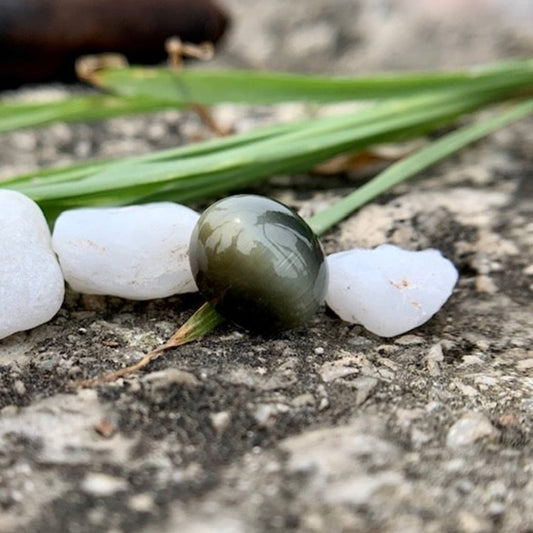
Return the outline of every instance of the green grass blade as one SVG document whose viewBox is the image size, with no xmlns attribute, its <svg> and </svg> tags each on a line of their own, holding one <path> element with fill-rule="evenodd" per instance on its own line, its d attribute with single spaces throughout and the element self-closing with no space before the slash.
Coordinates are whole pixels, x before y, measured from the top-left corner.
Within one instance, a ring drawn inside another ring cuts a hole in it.
<svg viewBox="0 0 533 533">
<path fill-rule="evenodd" d="M 23 128 L 41 126 L 59 121 L 66 122 L 72 122 L 88 120 L 96 120 L 137 113 L 144 113 L 173 108 L 180 107 L 179 102 L 171 102 L 140 96 L 133 97 L 104 95 L 92 95 L 67 98 L 56 102 L 42 103 L 0 103 L 0 133 Z"/>
<path fill-rule="evenodd" d="M 96 76 L 101 86 L 114 94 L 71 97 L 57 102 L 41 103 L 0 102 L 0 133 L 22 128 L 40 126 L 59 121 L 69 122 L 100 119 L 188 106 L 192 102 L 208 105 L 226 102 L 258 104 L 268 104 L 292 101 L 326 103 L 369 99 L 373 100 L 406 97 L 415 94 L 468 89 L 482 92 L 513 87 L 517 90 L 530 90 L 533 86 L 533 59 L 506 62 L 455 72 L 428 72 L 396 73 L 353 78 L 341 78 L 252 71 L 215 71 L 187 69 L 179 72 L 165 68 L 148 68 L 134 67 L 99 71 Z"/>
<path fill-rule="evenodd" d="M 425 97 L 385 103 L 370 109 L 342 116 L 308 120 L 295 127 L 283 129 L 278 135 L 268 136 L 257 135 L 252 143 L 242 143 L 225 139 L 209 143 L 212 150 L 203 150 L 197 146 L 192 152 L 189 147 L 174 152 L 174 157 L 168 158 L 168 151 L 161 159 L 153 155 L 149 158 L 131 160 L 107 165 L 88 176 L 82 174 L 79 180 L 56 181 L 44 179 L 36 184 L 35 175 L 33 181 L 18 182 L 14 180 L 2 183 L 4 187 L 15 188 L 40 200 L 59 199 L 74 196 L 115 193 L 122 190 L 151 190 L 170 181 L 194 178 L 200 180 L 238 169 L 249 169 L 253 166 L 260 167 L 268 174 L 278 171 L 287 171 L 293 168 L 292 160 L 304 158 L 311 166 L 350 145 L 357 148 L 358 141 L 368 144 L 402 130 L 451 115 L 454 116 L 478 104 L 478 96 L 465 95 L 461 100 L 446 98 Z"/>
<path fill-rule="evenodd" d="M 439 139 L 420 151 L 392 165 L 372 180 L 329 208 L 319 213 L 308 220 L 309 224 L 316 234 L 321 235 L 348 216 L 354 211 L 379 195 L 442 160 L 483 137 L 533 113 L 533 99 L 529 99 L 489 119 L 460 129 Z"/>
<path fill-rule="evenodd" d="M 206 141 L 199 143 L 162 150 L 138 156 L 125 158 L 119 161 L 108 161 L 110 160 L 84 162 L 63 167 L 46 169 L 4 180 L 0 183 L 0 187 L 13 188 L 21 191 L 26 187 L 33 187 L 45 184 L 72 182 L 105 169 L 112 164 L 121 164 L 146 163 L 154 161 L 161 162 L 178 158 L 196 157 L 206 154 L 241 146 L 286 132 L 298 127 L 298 123 L 281 124 L 260 128 L 238 135 Z"/>
<path fill-rule="evenodd" d="M 102 70 L 95 75 L 98 85 L 114 93 L 129 96 L 142 96 L 181 103 L 196 102 L 209 105 L 224 102 L 236 102 L 252 104 L 270 104 L 291 101 L 327 103 L 358 100 L 408 97 L 416 93 L 470 88 L 480 91 L 503 85 L 533 84 L 533 60 L 507 62 L 468 70 L 442 73 L 428 72 L 394 73 L 361 77 L 345 77 L 317 76 L 242 70 L 229 70 L 219 71 L 187 69 L 178 71 L 163 67 L 157 68 L 134 67 Z"/>
<path fill-rule="evenodd" d="M 5 182 L 1 186 L 18 190 L 37 200 L 49 218 L 53 219 L 61 210 L 84 205 L 116 205 L 165 198 L 184 202 L 242 187 L 278 173 L 303 171 L 332 156 L 357 148 L 363 148 L 375 143 L 393 140 L 423 131 L 427 131 L 442 123 L 449 122 L 461 114 L 478 108 L 502 96 L 500 92 L 493 93 L 462 92 L 459 96 L 455 93 L 439 93 L 386 102 L 356 113 L 310 120 L 276 129 L 268 128 L 268 134 L 256 133 L 234 138 L 212 141 L 206 146 L 187 147 L 148 156 L 96 167 L 96 171 L 88 174 L 83 167 L 69 175 L 68 169 L 61 170 L 58 175 L 49 174 Z"/>
<path fill-rule="evenodd" d="M 225 320 L 212 306 L 206 303 L 197 310 L 173 337 L 181 344 L 187 343 L 201 338 Z M 172 339 L 166 343 L 172 345 Z"/>
</svg>

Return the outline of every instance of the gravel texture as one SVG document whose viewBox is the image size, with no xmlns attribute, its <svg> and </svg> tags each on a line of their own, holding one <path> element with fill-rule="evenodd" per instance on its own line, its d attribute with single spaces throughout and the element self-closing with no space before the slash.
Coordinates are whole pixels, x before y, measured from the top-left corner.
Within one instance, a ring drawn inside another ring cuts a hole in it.
<svg viewBox="0 0 533 533">
<path fill-rule="evenodd" d="M 159 357 L 145 372 L 106 386 L 72 392 L 66 386 L 73 379 L 98 375 L 132 362 L 165 339 L 202 303 L 196 295 L 144 302 L 81 295 L 69 291 L 61 311 L 50 323 L 0 342 L 0 531 L 5 532 L 252 532 L 393 532 L 524 533 L 533 531 L 533 356 L 532 303 L 533 281 L 532 120 L 525 120 L 479 143 L 367 206 L 322 239 L 328 252 L 389 242 L 411 249 L 436 247 L 460 269 L 459 283 L 449 302 L 429 323 L 405 335 L 385 340 L 342 322 L 323 308 L 307 327 L 264 339 L 225 325 L 201 341 Z M 532 9 L 527 1 L 440 2 L 313 0 L 303 2 L 226 0 L 236 22 L 216 63 L 220 66 L 250 66 L 348 74 L 371 69 L 461 66 L 531 52 Z M 80 159 L 137 154 L 207 136 L 196 116 L 171 112 L 94 124 L 58 125 L 0 136 L 0 173 L 2 177 Z M 283 200 L 307 215 L 342 196 L 367 177 L 354 173 L 341 176 L 280 176 L 253 190 Z M 304 112 L 297 105 L 273 109 L 223 106 L 217 116 L 241 129 Z M 57 86 L 26 89 L 12 96 L 31 99 L 53 97 L 81 89 Z"/>
</svg>

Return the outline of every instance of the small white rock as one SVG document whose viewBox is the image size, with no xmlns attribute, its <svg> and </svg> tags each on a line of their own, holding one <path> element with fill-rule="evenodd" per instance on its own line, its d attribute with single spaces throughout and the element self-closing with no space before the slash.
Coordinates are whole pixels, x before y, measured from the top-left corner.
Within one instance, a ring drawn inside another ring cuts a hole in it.
<svg viewBox="0 0 533 533">
<path fill-rule="evenodd" d="M 38 205 L 23 194 L 10 190 L 0 189 L 0 339 L 19 331 L 27 330 L 49 321 L 57 312 L 62 305 L 64 294 L 64 281 L 56 258 L 51 245 L 50 232 L 46 221 Z"/>
<path fill-rule="evenodd" d="M 63 212 L 56 221 L 53 236 L 53 245 L 58 256 L 65 279 L 74 290 L 81 293 L 109 295 L 138 300 L 160 298 L 180 293 L 193 292 L 197 290 L 189 265 L 188 252 L 190 236 L 199 216 L 195 211 L 184 206 L 169 202 L 111 208 L 83 208 Z"/>
<path fill-rule="evenodd" d="M 371 250 L 355 249 L 330 255 L 327 259 L 330 275 L 326 301 L 330 308 L 345 321 L 361 324 L 371 332 L 384 337 L 390 337 L 402 334 L 425 323 L 438 311 L 450 296 L 457 280 L 458 273 L 453 264 L 441 255 L 439 251 L 431 249 L 422 251 L 407 251 L 392 245 L 383 245 Z"/>
</svg>

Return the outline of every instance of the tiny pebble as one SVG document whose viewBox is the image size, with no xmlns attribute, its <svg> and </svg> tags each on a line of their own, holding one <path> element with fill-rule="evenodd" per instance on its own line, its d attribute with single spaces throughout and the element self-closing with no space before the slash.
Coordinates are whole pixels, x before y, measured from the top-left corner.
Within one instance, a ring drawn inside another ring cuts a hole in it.
<svg viewBox="0 0 533 533">
<path fill-rule="evenodd" d="M 338 359 L 340 360 L 328 361 L 320 366 L 319 372 L 321 379 L 326 383 L 332 382 L 338 379 L 360 373 L 360 369 L 351 362 L 344 359 Z"/>
<path fill-rule="evenodd" d="M 189 267 L 188 252 L 190 237 L 199 215 L 187 207 L 169 202 L 113 208 L 83 208 L 63 212 L 56 221 L 53 236 L 53 244 L 66 280 L 75 291 L 88 294 L 110 295 L 137 300 L 161 298 L 180 293 L 192 292 L 197 289 Z"/>
<path fill-rule="evenodd" d="M 326 397 L 322 397 L 319 402 L 318 409 L 320 411 L 322 411 L 328 408 L 329 408 L 330 404 L 329 399 Z"/>
<path fill-rule="evenodd" d="M 437 343 L 431 347 L 426 357 L 427 364 L 427 368 L 430 376 L 435 377 L 439 376 L 441 372 L 439 364 L 443 362 L 444 358 L 443 352 L 441 344 Z"/>
<path fill-rule="evenodd" d="M 210 419 L 213 427 L 218 435 L 222 434 L 226 430 L 229 425 L 231 421 L 231 415 L 229 411 L 219 411 L 221 412 L 211 413 L 210 415 Z"/>
<path fill-rule="evenodd" d="M 417 345 L 424 344 L 425 340 L 423 337 L 417 335 L 411 334 L 407 334 L 409 335 L 403 335 L 395 340 L 394 342 L 399 345 L 404 346 L 412 346 Z"/>
<path fill-rule="evenodd" d="M 292 406 L 296 408 L 311 407 L 315 405 L 315 400 L 314 396 L 310 393 L 303 393 L 293 398 L 290 402 Z"/>
<path fill-rule="evenodd" d="M 467 366 L 479 365 L 483 365 L 484 361 L 479 357 L 475 355 L 468 355 L 462 357 L 462 365 Z"/>
<path fill-rule="evenodd" d="M 64 296 L 64 280 L 56 258 L 52 249 L 49 229 L 44 216 L 37 204 L 21 193 L 0 188 L 0 339 L 9 336 L 13 333 L 30 329 L 49 321 L 60 309 Z"/>
<path fill-rule="evenodd" d="M 141 493 L 133 496 L 129 499 L 128 504 L 129 508 L 133 511 L 141 513 L 150 513 L 154 511 L 156 507 L 155 502 L 153 496 L 147 493 Z"/>
<path fill-rule="evenodd" d="M 465 414 L 456 422 L 452 425 L 448 432 L 446 440 L 446 445 L 450 448 L 458 448 L 474 444 L 477 441 L 486 438 L 495 438 L 498 433 L 486 416 L 478 412 L 471 412 Z"/>
<path fill-rule="evenodd" d="M 152 384 L 156 388 L 166 388 L 170 386 L 180 385 L 183 386 L 195 386 L 199 385 L 199 382 L 195 375 L 189 372 L 170 367 L 166 369 L 149 373 L 141 379 L 143 382 Z"/>
<path fill-rule="evenodd" d="M 13 388 L 16 394 L 20 396 L 23 396 L 26 392 L 26 388 L 24 383 L 20 380 L 16 380 L 13 384 Z"/>
<path fill-rule="evenodd" d="M 95 473 L 93 472 L 86 475 L 81 485 L 82 490 L 86 493 L 96 497 L 103 497 L 110 496 L 118 492 L 126 491 L 128 484 L 126 480 L 116 477 L 101 473 Z"/>
<path fill-rule="evenodd" d="M 53 359 L 47 359 L 40 361 L 36 362 L 36 367 L 41 370 L 47 372 L 53 371 L 58 365 L 58 361 Z"/>
<path fill-rule="evenodd" d="M 526 359 L 520 360 L 516 365 L 517 369 L 521 371 L 527 371 L 531 369 L 533 369 L 533 358 L 528 358 Z"/>
<path fill-rule="evenodd" d="M 518 425 L 519 423 L 519 419 L 515 414 L 511 413 L 505 413 L 498 418 L 498 421 L 499 425 L 503 427 L 510 426 Z"/>
<path fill-rule="evenodd" d="M 398 347 L 394 345 L 390 344 L 384 344 L 376 347 L 376 351 L 381 354 L 392 354 L 398 351 Z"/>
<path fill-rule="evenodd" d="M 374 388 L 378 385 L 379 381 L 375 378 L 369 377 L 361 377 L 356 379 L 351 383 L 357 390 L 355 401 L 356 406 L 362 405 L 370 396 Z"/>
<path fill-rule="evenodd" d="M 457 389 L 464 395 L 468 397 L 474 397 L 478 395 L 478 393 L 477 389 L 469 385 L 462 383 L 459 379 L 455 379 L 457 380 L 454 380 L 452 385 Z"/>
<path fill-rule="evenodd" d="M 117 430 L 116 426 L 109 420 L 103 417 L 94 427 L 94 431 L 104 438 L 110 438 L 116 434 Z"/>
<path fill-rule="evenodd" d="M 276 422 L 277 414 L 277 410 L 275 405 L 269 404 L 259 404 L 253 409 L 251 413 L 257 424 L 261 427 L 268 427 L 272 426 Z"/>
<path fill-rule="evenodd" d="M 528 276 L 533 276 L 533 264 L 531 264 L 524 268 L 523 273 Z"/>
<path fill-rule="evenodd" d="M 491 529 L 491 525 L 488 521 L 483 518 L 478 517 L 464 510 L 460 510 L 458 514 L 458 520 L 462 533 L 483 533 Z"/>
<path fill-rule="evenodd" d="M 476 277 L 475 282 L 476 291 L 481 293 L 492 294 L 497 293 L 498 289 L 496 285 L 492 279 L 487 275 L 482 274 Z"/>
<path fill-rule="evenodd" d="M 383 245 L 371 250 L 355 249 L 330 255 L 327 259 L 330 273 L 330 280 L 326 298 L 327 304 L 345 321 L 362 325 L 374 334 L 386 337 L 396 336 L 416 328 L 430 319 L 442 306 L 450 296 L 457 280 L 458 273 L 453 264 L 438 251 L 431 249 L 417 252 L 409 251 L 390 245 Z"/>
<path fill-rule="evenodd" d="M 505 504 L 499 501 L 495 501 L 490 503 L 488 510 L 489 514 L 494 516 L 503 514 L 505 510 Z"/>
<path fill-rule="evenodd" d="M 461 457 L 456 457 L 443 464 L 444 470 L 449 473 L 456 474 L 460 473 L 465 471 L 466 466 L 465 459 Z"/>
</svg>

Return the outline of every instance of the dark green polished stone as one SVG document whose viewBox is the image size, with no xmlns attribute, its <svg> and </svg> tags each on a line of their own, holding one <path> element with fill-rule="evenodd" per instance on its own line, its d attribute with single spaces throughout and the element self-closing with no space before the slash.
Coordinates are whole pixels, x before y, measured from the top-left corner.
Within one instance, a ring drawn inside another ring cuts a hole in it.
<svg viewBox="0 0 533 533">
<path fill-rule="evenodd" d="M 286 206 L 276 201 L 256 195 L 236 195 L 216 202 L 202 214 L 192 234 L 189 253 L 191 268 L 200 292 L 223 316 L 250 330 L 258 332 L 270 332 L 297 327 L 307 321 L 323 302 L 327 284 L 327 267 L 323 251 L 318 239 L 304 220 Z"/>
</svg>

